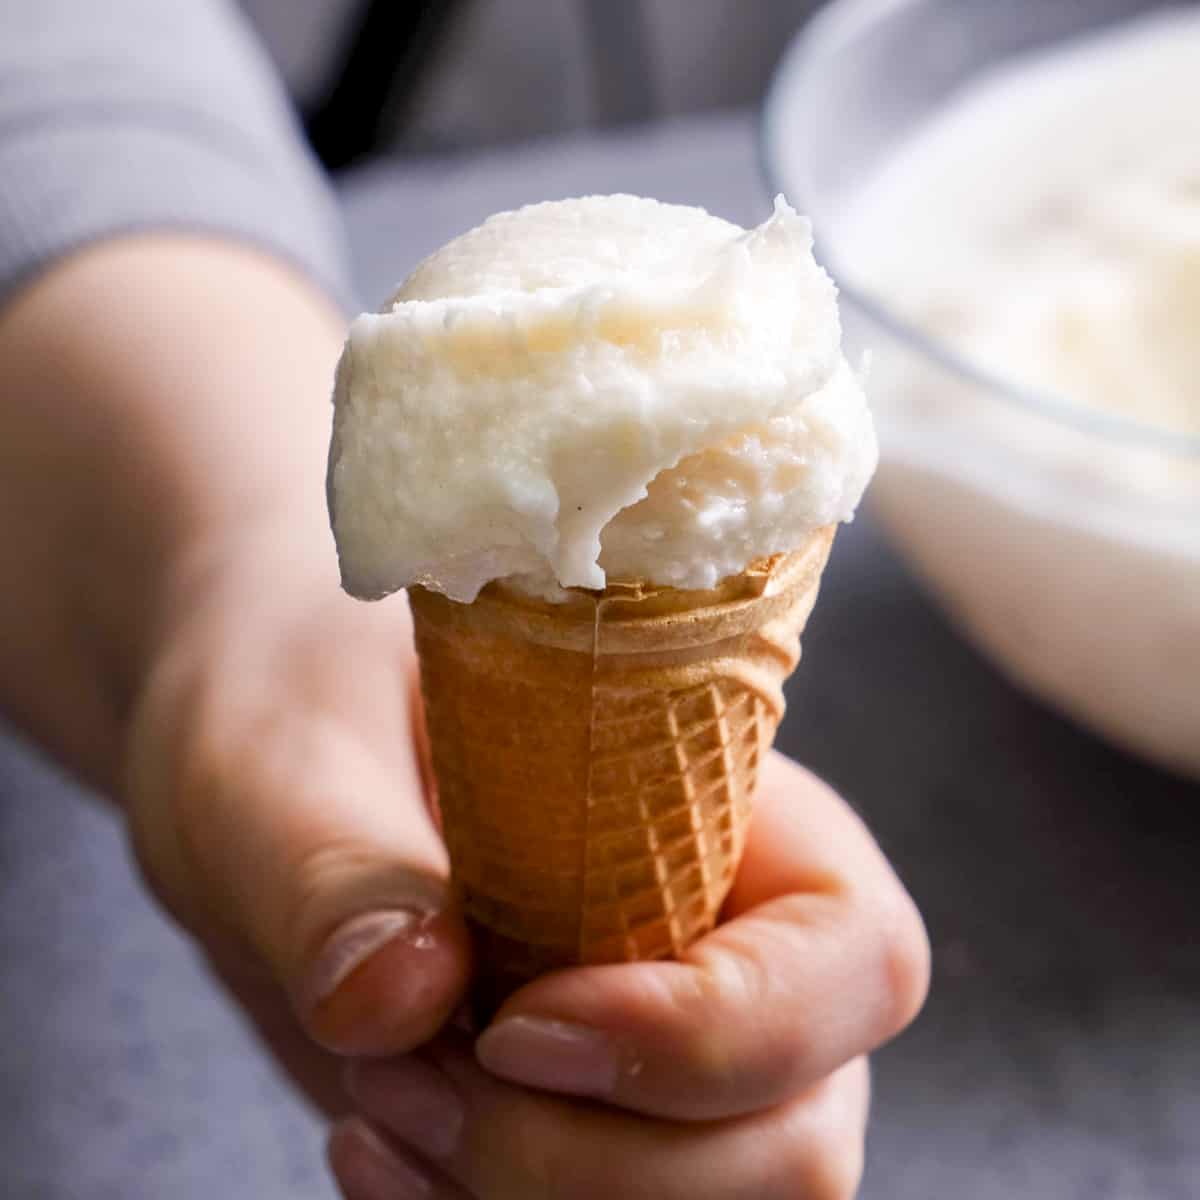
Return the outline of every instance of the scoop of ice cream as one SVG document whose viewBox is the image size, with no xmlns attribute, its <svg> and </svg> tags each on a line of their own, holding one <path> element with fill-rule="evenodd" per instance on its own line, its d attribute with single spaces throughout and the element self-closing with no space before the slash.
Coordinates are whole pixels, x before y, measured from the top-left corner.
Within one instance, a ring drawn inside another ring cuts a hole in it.
<svg viewBox="0 0 1200 1200">
<path fill-rule="evenodd" d="M 1005 265 L 1024 282 L 1036 279 L 1036 302 L 1025 305 L 1010 299 L 1011 315 L 978 313 L 975 326 L 966 321 L 964 347 L 999 371 L 1018 361 L 1029 380 L 1066 397 L 1186 434 L 1200 434 L 1200 148 L 1190 143 L 1179 153 L 1154 154 L 1149 151 L 1111 175 L 1103 187 L 1083 188 L 1072 204 L 1064 200 L 1063 229 L 1032 229 L 1017 253 L 1010 250 Z M 1005 277 L 1011 298 L 1019 295 L 1013 276 Z"/>
<path fill-rule="evenodd" d="M 346 589 L 373 598 L 416 583 L 468 602 L 492 579 L 516 576 L 534 590 L 604 586 L 608 579 L 634 579 L 686 588 L 711 586 L 756 558 L 797 547 L 814 528 L 851 517 L 876 463 L 876 443 L 861 385 L 842 357 L 835 287 L 813 259 L 810 225 L 780 200 L 764 225 L 749 231 L 696 209 L 619 194 L 540 204 L 493 217 L 422 262 L 382 313 L 362 315 L 353 323 L 338 370 L 329 481 L 331 515 Z"/>
</svg>

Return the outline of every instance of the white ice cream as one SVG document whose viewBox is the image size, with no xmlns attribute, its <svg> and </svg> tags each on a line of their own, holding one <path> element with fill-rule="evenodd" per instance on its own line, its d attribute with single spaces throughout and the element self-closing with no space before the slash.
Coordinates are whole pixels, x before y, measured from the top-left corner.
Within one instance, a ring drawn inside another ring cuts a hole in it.
<svg viewBox="0 0 1200 1200">
<path fill-rule="evenodd" d="M 765 224 L 749 232 L 700 210 L 629 196 L 601 196 L 536 205 L 499 215 L 448 244 L 418 267 L 382 313 L 360 316 L 352 325 L 338 373 L 329 483 L 330 505 L 345 587 L 357 596 L 377 597 L 416 582 L 469 602 L 489 580 L 512 576 L 549 595 L 560 586 L 604 587 L 607 579 L 639 579 L 686 588 L 708 587 L 759 557 L 795 548 L 815 528 L 851 517 L 877 461 L 873 427 L 859 380 L 843 358 L 835 288 L 813 259 L 810 225 L 781 201 Z"/>
<path fill-rule="evenodd" d="M 878 509 L 923 576 L 937 585 L 954 615 L 1013 674 L 1093 728 L 1200 779 L 1200 453 L 1194 440 L 1200 433 L 1200 5 L 1160 11 L 1011 60 L 961 89 L 908 139 L 888 148 L 877 176 L 856 183 L 827 234 L 832 259 L 852 283 L 997 377 L 1040 390 L 1064 416 L 1007 400 L 885 336 L 876 340 L 874 375 L 884 463 L 872 492 Z M 1134 420 L 1157 438 L 1109 426 L 1112 417 Z"/>
<path fill-rule="evenodd" d="M 1200 9 L 1170 9 L 1010 63 L 973 84 L 891 155 L 878 176 L 846 205 L 835 238 L 845 274 L 989 371 L 1066 399 L 1182 433 L 1200 435 Z"/>
</svg>

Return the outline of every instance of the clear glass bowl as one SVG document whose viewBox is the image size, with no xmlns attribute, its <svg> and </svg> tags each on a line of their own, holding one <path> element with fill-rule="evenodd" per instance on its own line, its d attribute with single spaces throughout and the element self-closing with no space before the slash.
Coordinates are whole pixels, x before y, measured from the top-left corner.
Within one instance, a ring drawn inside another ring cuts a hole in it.
<svg viewBox="0 0 1200 1200">
<path fill-rule="evenodd" d="M 762 153 L 770 183 L 813 218 L 819 255 L 840 285 L 848 348 L 872 351 L 871 393 L 884 455 L 869 501 L 896 544 L 964 631 L 1011 676 L 1094 730 L 1165 765 L 1200 778 L 1200 442 L 1042 394 L 1022 384 L 1020 362 L 1011 363 L 1011 379 L 988 374 L 916 329 L 869 296 L 869 282 L 843 270 L 834 216 L 902 139 L 977 75 L 1009 58 L 1170 4 L 1112 0 L 833 0 L 803 31 L 783 58 L 764 106 Z"/>
</svg>

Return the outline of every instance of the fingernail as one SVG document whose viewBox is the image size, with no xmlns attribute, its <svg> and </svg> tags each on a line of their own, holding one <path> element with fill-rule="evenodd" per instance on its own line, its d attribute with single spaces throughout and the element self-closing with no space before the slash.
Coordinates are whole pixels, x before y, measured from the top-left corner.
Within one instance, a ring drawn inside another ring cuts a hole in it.
<svg viewBox="0 0 1200 1200">
<path fill-rule="evenodd" d="M 301 1012 L 309 1012 L 334 993 L 351 974 L 385 945 L 402 936 L 419 945 L 419 939 L 430 936 L 424 929 L 432 919 L 432 913 L 414 908 L 399 908 L 394 910 L 364 914 L 347 922 L 331 936 L 310 971 L 299 1000 Z"/>
<path fill-rule="evenodd" d="M 532 1087 L 590 1097 L 605 1097 L 613 1091 L 618 1079 L 619 1063 L 615 1046 L 607 1034 L 591 1028 L 549 1019 L 517 1016 L 503 1019 L 487 1029 L 476 1042 L 476 1058 L 485 1069 L 508 1080 Z"/>
<path fill-rule="evenodd" d="M 455 1086 L 445 1074 L 429 1064 L 415 1059 L 400 1059 L 386 1062 L 358 1061 L 351 1063 L 346 1073 L 346 1087 L 351 1097 L 370 1116 L 403 1142 L 435 1159 L 447 1159 L 457 1150 L 465 1119 L 464 1104 Z"/>
<path fill-rule="evenodd" d="M 365 1122 L 355 1119 L 348 1126 L 343 1135 L 344 1149 L 337 1154 L 335 1170 L 342 1188 L 352 1200 L 425 1200 L 435 1195 L 435 1182 L 422 1167 L 397 1153 L 378 1132 Z"/>
</svg>

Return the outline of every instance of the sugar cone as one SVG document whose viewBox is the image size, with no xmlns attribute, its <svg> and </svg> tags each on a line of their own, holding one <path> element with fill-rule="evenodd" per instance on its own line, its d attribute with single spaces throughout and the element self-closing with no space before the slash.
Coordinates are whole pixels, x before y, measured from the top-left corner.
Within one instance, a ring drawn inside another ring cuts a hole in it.
<svg viewBox="0 0 1200 1200">
<path fill-rule="evenodd" d="M 468 605 L 416 587 L 410 593 L 439 805 L 453 873 L 475 936 L 481 1008 L 491 1009 L 520 984 L 558 966 L 672 957 L 713 927 L 743 850 L 759 763 L 769 748 L 784 708 L 782 684 L 798 662 L 800 633 L 812 608 L 835 530 L 828 526 L 796 552 L 762 561 L 709 592 L 613 583 L 602 593 L 574 591 L 562 605 L 535 600 L 497 582 Z"/>
</svg>

